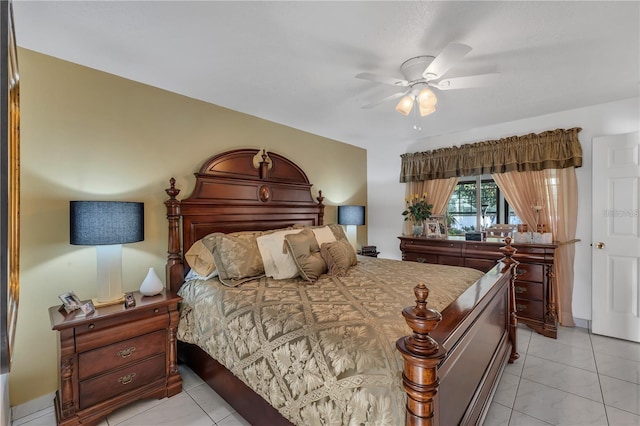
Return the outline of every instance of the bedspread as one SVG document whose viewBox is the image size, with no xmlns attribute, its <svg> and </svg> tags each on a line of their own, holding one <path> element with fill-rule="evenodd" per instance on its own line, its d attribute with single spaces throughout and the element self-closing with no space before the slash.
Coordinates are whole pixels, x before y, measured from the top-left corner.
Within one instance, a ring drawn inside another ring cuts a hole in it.
<svg viewBox="0 0 640 426">
<path fill-rule="evenodd" d="M 324 275 L 314 284 L 295 279 L 279 280 L 264 278 L 246 283 L 237 288 L 224 287 L 216 279 L 191 281 L 184 284 L 179 293 L 183 297 L 178 332 L 179 340 L 198 345 L 232 372 L 294 424 L 299 425 L 404 425 L 406 395 L 402 388 L 402 359 L 395 347 L 396 339 L 411 333 L 401 314 L 402 309 L 415 304 L 413 288 L 418 282 L 424 282 L 430 290 L 428 306 L 441 311 L 481 276 L 481 272 L 473 269 L 364 257 L 358 257 L 358 264 L 343 277 Z"/>
</svg>

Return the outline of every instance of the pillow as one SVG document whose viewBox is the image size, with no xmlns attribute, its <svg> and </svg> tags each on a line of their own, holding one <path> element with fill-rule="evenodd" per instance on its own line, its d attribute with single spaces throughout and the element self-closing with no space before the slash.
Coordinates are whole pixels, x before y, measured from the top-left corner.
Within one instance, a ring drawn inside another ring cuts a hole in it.
<svg viewBox="0 0 640 426">
<path fill-rule="evenodd" d="M 264 271 L 266 276 L 276 279 L 284 279 L 296 277 L 299 273 L 298 268 L 293 260 L 293 256 L 289 253 L 285 244 L 285 236 L 289 234 L 301 232 L 297 229 L 278 231 L 261 236 L 256 239 L 258 249 L 264 265 Z"/>
<path fill-rule="evenodd" d="M 218 272 L 219 271 L 215 270 L 210 274 L 206 276 L 199 275 L 194 269 L 190 269 L 186 276 L 184 280 L 186 282 L 193 280 L 207 280 L 214 277 L 218 276 Z"/>
<path fill-rule="evenodd" d="M 337 239 L 334 233 L 329 226 L 324 226 L 317 228 L 311 228 L 311 232 L 312 231 L 318 244 L 318 249 L 323 243 L 336 241 Z"/>
<path fill-rule="evenodd" d="M 336 237 L 336 240 L 348 240 L 347 236 L 345 235 L 343 226 L 342 225 L 334 224 L 330 224 L 326 226 L 328 226 Z"/>
<path fill-rule="evenodd" d="M 215 233 L 205 237 L 213 240 L 213 255 L 216 266 L 219 273 L 219 280 L 224 284 L 228 286 L 237 286 L 245 282 L 264 276 L 264 266 L 257 245 L 255 233 L 243 233 L 231 234 Z"/>
<path fill-rule="evenodd" d="M 309 229 L 304 229 L 303 231 L 293 234 L 289 234 L 285 235 L 285 241 L 300 274 L 304 279 L 310 282 L 315 282 L 319 276 L 327 271 L 327 267 L 326 263 L 322 258 L 320 254 L 320 248 L 315 236 L 315 232 Z"/>
<path fill-rule="evenodd" d="M 336 276 L 344 276 L 350 267 L 357 264 L 357 258 L 354 250 L 348 240 L 344 239 L 340 239 L 334 242 L 322 244 L 320 248 L 321 256 L 326 263 L 328 270 L 328 274 Z"/>
<path fill-rule="evenodd" d="M 216 266 L 213 255 L 213 241 L 205 237 L 206 243 L 201 240 L 196 241 L 184 255 L 185 259 L 193 272 L 200 276 L 207 276 L 216 271 Z"/>
</svg>

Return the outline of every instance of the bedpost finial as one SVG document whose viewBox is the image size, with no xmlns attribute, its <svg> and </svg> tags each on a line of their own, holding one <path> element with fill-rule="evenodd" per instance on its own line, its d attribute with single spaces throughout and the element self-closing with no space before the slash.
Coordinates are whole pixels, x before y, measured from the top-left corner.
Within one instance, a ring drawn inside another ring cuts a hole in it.
<svg viewBox="0 0 640 426">
<path fill-rule="evenodd" d="M 180 193 L 180 189 L 176 189 L 175 186 L 175 180 L 172 176 L 169 181 L 170 185 L 170 188 L 165 189 L 165 192 L 169 195 L 172 200 L 176 198 L 176 196 Z"/>
<path fill-rule="evenodd" d="M 435 355 L 440 349 L 438 343 L 427 334 L 435 329 L 442 318 L 441 314 L 437 311 L 427 307 L 427 301 L 429 290 L 424 283 L 419 283 L 414 289 L 414 293 L 416 297 L 416 306 L 403 309 L 402 314 L 410 328 L 413 330 L 413 335 L 405 337 L 405 344 L 408 350 L 414 353 L 422 355 Z"/>
<path fill-rule="evenodd" d="M 505 255 L 501 260 L 505 265 L 506 269 L 511 265 L 517 262 L 511 257 L 516 253 L 517 249 L 511 246 L 512 241 L 511 237 L 506 237 L 505 240 L 506 246 L 500 247 L 500 251 Z"/>
<path fill-rule="evenodd" d="M 315 199 L 317 199 L 319 204 L 322 205 L 323 203 L 324 197 L 322 195 L 322 190 L 319 190 L 319 194 L 317 198 Z"/>
</svg>

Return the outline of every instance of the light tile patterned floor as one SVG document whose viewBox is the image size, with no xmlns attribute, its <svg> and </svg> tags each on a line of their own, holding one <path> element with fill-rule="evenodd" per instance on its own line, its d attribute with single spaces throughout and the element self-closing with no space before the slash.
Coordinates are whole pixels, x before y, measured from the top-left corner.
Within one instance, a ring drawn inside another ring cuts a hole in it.
<svg viewBox="0 0 640 426">
<path fill-rule="evenodd" d="M 521 326 L 518 331 L 520 360 L 506 367 L 483 426 L 591 425 L 612 426 L 640 426 L 640 344 L 590 334 L 583 328 L 560 328 L 558 340 L 546 338 Z M 162 426 L 233 426 L 249 424 L 190 370 L 181 366 L 184 392 L 169 399 L 139 401 L 113 413 L 98 426 Z M 54 426 L 56 421 L 52 407 L 13 422 L 13 426 Z"/>
<path fill-rule="evenodd" d="M 520 360 L 506 367 L 483 426 L 532 425 L 565 425 L 640 426 L 640 344 L 591 334 L 584 328 L 560 328 L 557 340 L 546 338 L 521 326 L 518 331 Z"/>
</svg>

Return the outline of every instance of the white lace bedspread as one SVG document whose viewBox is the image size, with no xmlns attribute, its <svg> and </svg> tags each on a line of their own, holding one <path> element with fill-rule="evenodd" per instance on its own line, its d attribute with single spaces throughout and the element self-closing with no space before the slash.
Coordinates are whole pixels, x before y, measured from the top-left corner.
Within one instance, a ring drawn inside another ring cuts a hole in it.
<svg viewBox="0 0 640 426">
<path fill-rule="evenodd" d="M 403 308 L 415 305 L 413 287 L 419 282 L 424 282 L 430 290 L 429 307 L 442 310 L 483 274 L 472 269 L 363 257 L 359 257 L 359 263 L 344 277 L 323 276 L 314 285 L 295 279 L 278 281 L 265 278 L 247 283 L 238 288 L 223 287 L 215 278 L 207 281 L 195 280 L 184 284 L 179 293 L 183 297 L 178 332 L 178 339 L 199 346 L 231 371 L 295 425 L 404 425 L 405 397 L 401 382 L 402 360 L 395 347 L 396 339 L 411 333 L 401 314 Z"/>
</svg>

